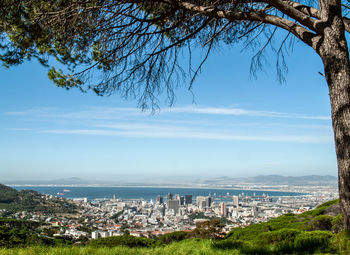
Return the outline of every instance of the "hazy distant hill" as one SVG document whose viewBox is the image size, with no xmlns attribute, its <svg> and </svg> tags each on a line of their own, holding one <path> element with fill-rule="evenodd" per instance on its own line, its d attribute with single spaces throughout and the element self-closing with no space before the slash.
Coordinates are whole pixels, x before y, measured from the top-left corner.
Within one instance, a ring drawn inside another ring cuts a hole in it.
<svg viewBox="0 0 350 255">
<path fill-rule="evenodd" d="M 63 199 L 57 198 L 52 198 L 48 199 L 44 195 L 32 190 L 25 190 L 17 191 L 17 190 L 2 184 L 0 184 L 0 208 L 5 208 L 8 212 L 27 211 L 37 211 L 59 213 L 71 212 L 75 211 L 76 207 L 72 204 Z"/>
<path fill-rule="evenodd" d="M 210 185 L 231 185 L 248 184 L 271 185 L 301 185 L 305 186 L 312 185 L 337 185 L 337 177 L 329 175 L 317 175 L 295 176 L 267 175 L 261 175 L 253 177 L 232 178 L 234 177 L 223 176 L 216 178 L 190 177 L 183 176 L 165 177 L 160 176 L 143 180 L 126 180 L 124 181 L 119 179 L 103 180 L 89 180 L 76 177 L 56 179 L 52 180 L 45 180 L 7 181 L 6 184 L 17 185 L 102 185 L 114 185 L 137 186 L 147 185 L 152 186 L 176 186 L 180 185 L 185 186 L 193 186 L 205 184 Z"/>
<path fill-rule="evenodd" d="M 260 176 L 241 178 L 232 178 L 225 176 L 219 178 L 207 180 L 206 179 L 205 183 L 212 184 L 252 184 L 273 185 L 301 185 L 305 186 L 310 185 L 337 185 L 337 177 L 329 175 L 317 175 L 295 176 L 268 175 L 258 175 Z"/>
<path fill-rule="evenodd" d="M 6 181 L 3 183 L 7 184 L 26 185 L 76 185 L 91 184 L 95 182 L 91 181 L 88 180 L 76 177 L 73 177 L 69 178 L 65 178 L 50 180 L 20 180 Z"/>
</svg>

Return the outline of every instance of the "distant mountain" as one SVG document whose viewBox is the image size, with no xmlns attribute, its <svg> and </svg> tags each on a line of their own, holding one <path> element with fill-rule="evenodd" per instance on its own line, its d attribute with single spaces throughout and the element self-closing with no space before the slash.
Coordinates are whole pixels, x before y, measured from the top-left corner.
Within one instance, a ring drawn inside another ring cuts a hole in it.
<svg viewBox="0 0 350 255">
<path fill-rule="evenodd" d="M 306 186 L 310 185 L 314 186 L 321 185 L 337 185 L 337 177 L 329 175 L 317 175 L 295 176 L 268 175 L 259 175 L 254 177 L 236 178 L 231 178 L 226 176 L 214 179 L 210 179 L 203 182 L 209 184 L 251 184 L 274 185 L 297 185 Z"/>
<path fill-rule="evenodd" d="M 161 176 L 151 178 L 151 177 L 146 178 L 142 181 L 137 179 L 120 180 L 116 179 L 107 180 L 89 180 L 76 177 L 56 179 L 52 180 L 44 180 L 8 181 L 4 184 L 15 185 L 60 185 L 78 185 L 82 186 L 87 185 L 98 185 L 102 186 L 111 185 L 140 186 L 146 185 L 153 186 L 176 186 L 180 185 L 184 186 L 203 185 L 235 185 L 248 184 L 271 185 L 297 185 L 306 186 L 310 185 L 314 186 L 319 185 L 337 185 L 337 177 L 329 175 L 317 175 L 295 176 L 269 175 L 260 175 L 253 177 L 248 177 L 236 178 L 227 176 L 223 176 L 216 178 L 192 177 L 178 176 L 163 177 Z"/>
<path fill-rule="evenodd" d="M 8 213 L 12 213 L 22 211 L 36 211 L 56 213 L 60 213 L 75 212 L 76 206 L 64 199 L 55 197 L 49 198 L 45 195 L 44 195 L 32 190 L 25 190 L 17 191 L 17 190 L 2 184 L 0 184 L 0 207 L 6 209 Z"/>
<path fill-rule="evenodd" d="M 72 185 L 77 184 L 75 185 L 86 184 L 90 184 L 91 182 L 91 181 L 84 179 L 76 177 L 72 177 L 70 178 L 66 178 L 58 179 L 47 181 L 46 182 L 50 184 L 57 184 Z"/>
<path fill-rule="evenodd" d="M 7 181 L 3 182 L 6 184 L 25 185 L 76 185 L 91 184 L 95 183 L 95 182 L 84 179 L 83 179 L 76 177 L 72 177 L 70 178 L 66 178 L 50 180 L 19 180 Z"/>
</svg>

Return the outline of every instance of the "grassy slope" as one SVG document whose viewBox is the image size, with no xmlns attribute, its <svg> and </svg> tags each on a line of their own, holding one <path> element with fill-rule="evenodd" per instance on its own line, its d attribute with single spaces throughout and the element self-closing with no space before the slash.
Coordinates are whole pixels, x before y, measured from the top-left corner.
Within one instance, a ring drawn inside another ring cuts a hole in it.
<svg viewBox="0 0 350 255">
<path fill-rule="evenodd" d="M 118 254 L 129 255 L 154 255 L 186 254 L 190 254 L 197 255 L 195 254 L 222 255 L 232 255 L 239 254 L 239 251 L 227 250 L 219 250 L 212 247 L 210 240 L 195 240 L 187 240 L 180 242 L 173 243 L 164 247 L 150 248 L 135 248 L 121 247 L 108 248 L 100 247 L 102 248 L 84 247 L 36 247 L 13 249 L 4 249 L 0 250 L 0 255 L 25 255 L 38 254 L 47 255 L 51 254 L 66 255 L 94 255 L 92 254 L 101 255 L 114 255 Z"/>
</svg>

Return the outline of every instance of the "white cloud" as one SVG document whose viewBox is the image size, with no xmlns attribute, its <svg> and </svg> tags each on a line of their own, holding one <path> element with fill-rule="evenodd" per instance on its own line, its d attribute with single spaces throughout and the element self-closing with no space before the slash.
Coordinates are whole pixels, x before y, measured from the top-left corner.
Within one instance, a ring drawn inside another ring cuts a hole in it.
<svg viewBox="0 0 350 255">
<path fill-rule="evenodd" d="M 20 116 L 28 116 L 45 118 L 52 117 L 70 119 L 103 119 L 107 120 L 112 119 L 118 119 L 126 117 L 139 117 L 141 116 L 146 117 L 151 115 L 151 112 L 147 111 L 142 111 L 136 108 L 110 107 L 89 107 L 85 109 L 74 111 L 63 109 L 51 108 L 38 108 L 25 111 L 11 112 L 4 113 L 7 115 Z M 299 119 L 322 120 L 330 120 L 330 116 L 317 116 L 302 114 L 255 110 L 249 110 L 240 108 L 206 107 L 185 106 L 183 107 L 170 107 L 162 109 L 154 114 L 157 116 L 163 116 L 163 114 L 169 115 L 173 113 L 194 114 L 220 115 L 239 116 L 264 117 L 273 118 L 288 118 Z"/>
<path fill-rule="evenodd" d="M 221 115 L 244 116 L 266 117 L 275 118 L 288 118 L 303 119 L 326 120 L 330 120 L 330 116 L 317 116 L 298 114 L 293 113 L 275 112 L 270 111 L 252 110 L 248 110 L 240 108 L 228 108 L 206 107 L 196 107 L 188 106 L 186 107 L 182 107 L 166 108 L 161 112 L 172 113 L 187 113 L 200 114 Z"/>
<path fill-rule="evenodd" d="M 289 142 L 308 143 L 333 143 L 332 134 L 324 122 L 321 126 L 319 123 L 285 123 L 276 119 L 273 123 L 270 119 L 266 120 L 263 118 L 286 118 L 320 120 L 329 120 L 329 117 L 304 115 L 289 113 L 249 110 L 238 108 L 225 108 L 185 106 L 185 107 L 164 108 L 160 113 L 150 117 L 150 113 L 141 111 L 135 108 L 101 107 L 89 107 L 79 110 L 71 110 L 56 108 L 38 108 L 20 112 L 8 112 L 7 115 L 26 117 L 32 120 L 44 122 L 44 125 L 38 126 L 35 130 L 40 133 L 113 136 L 130 137 L 163 138 L 208 139 L 212 140 L 245 141 Z M 204 114 L 211 115 L 238 116 L 250 116 L 249 121 L 232 120 L 232 118 L 198 118 Z M 12 130 L 20 131 L 31 130 L 24 128 L 13 128 Z M 251 122 L 258 119 L 258 122 Z"/>
<path fill-rule="evenodd" d="M 332 143 L 332 136 L 311 136 L 289 135 L 243 135 L 226 133 L 222 133 L 206 131 L 194 131 L 196 130 L 180 131 L 175 129 L 159 130 L 155 126 L 153 130 L 149 130 L 133 129 L 120 131 L 120 130 L 91 129 L 60 129 L 42 130 L 41 133 L 62 134 L 67 135 L 71 134 L 80 135 L 90 135 L 113 136 L 133 137 L 152 138 L 175 138 L 198 139 L 220 140 L 233 141 L 250 141 L 273 142 L 286 142 L 309 143 Z"/>
</svg>

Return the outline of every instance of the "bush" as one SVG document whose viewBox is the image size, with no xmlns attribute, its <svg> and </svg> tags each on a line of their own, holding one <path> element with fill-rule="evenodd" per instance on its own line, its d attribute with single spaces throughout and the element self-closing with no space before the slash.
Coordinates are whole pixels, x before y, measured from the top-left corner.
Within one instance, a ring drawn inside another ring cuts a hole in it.
<svg viewBox="0 0 350 255">
<path fill-rule="evenodd" d="M 122 236 L 117 236 L 102 238 L 97 239 L 90 242 L 90 245 L 96 247 L 113 247 L 118 246 L 137 247 L 150 247 L 156 242 L 152 239 L 150 239 L 142 237 L 136 237 L 129 235 L 124 235 Z"/>
<path fill-rule="evenodd" d="M 332 223 L 333 217 L 326 215 L 319 215 L 314 218 L 310 224 L 311 231 L 312 230 L 325 230 L 329 231 L 332 230 Z"/>
<path fill-rule="evenodd" d="M 269 231 L 270 229 L 267 223 L 260 223 L 258 224 L 254 224 L 244 228 L 239 227 L 232 230 L 231 231 L 227 236 L 226 238 L 229 238 L 233 240 L 247 240 L 245 241 L 255 240 L 260 233 Z"/>
<path fill-rule="evenodd" d="M 188 238 L 188 233 L 183 231 L 178 231 L 174 232 L 159 236 L 157 241 L 156 244 L 156 245 L 169 244 L 173 242 L 176 242 L 181 241 L 187 238 Z"/>
<path fill-rule="evenodd" d="M 274 219 L 273 219 L 268 222 L 267 222 L 269 229 L 269 230 L 273 231 L 278 230 L 285 228 L 292 229 L 305 230 L 307 229 L 306 222 L 307 221 L 302 221 L 297 217 L 293 214 L 286 214 Z"/>
<path fill-rule="evenodd" d="M 224 225 L 218 220 L 212 220 L 214 219 L 208 221 L 204 221 L 196 224 L 196 228 L 192 231 L 188 233 L 188 237 L 193 238 L 213 239 L 218 239 L 225 234 L 222 233 L 222 229 Z"/>
<path fill-rule="evenodd" d="M 257 243 L 261 246 L 266 246 L 270 245 L 272 249 L 274 252 L 278 252 L 279 254 L 284 253 L 289 253 L 293 252 L 294 248 L 294 241 L 297 235 L 298 235 L 303 232 L 297 229 L 290 229 L 284 228 L 286 229 L 281 229 L 277 231 L 274 231 L 263 233 L 259 235 L 259 239 Z"/>
<path fill-rule="evenodd" d="M 267 232 L 263 233 L 258 236 L 259 242 L 257 243 L 264 245 L 269 244 L 273 244 L 285 241 L 292 242 L 294 242 L 295 237 L 299 234 L 301 233 L 301 231 L 296 229 L 280 229 L 282 230 Z"/>
<path fill-rule="evenodd" d="M 333 236 L 332 232 L 326 231 L 306 231 L 296 236 L 294 243 L 294 247 L 295 251 L 312 253 L 316 251 L 325 251 L 329 248 L 330 244 L 330 240 Z"/>
<path fill-rule="evenodd" d="M 341 232 L 344 227 L 343 219 L 342 214 L 338 214 L 337 216 L 333 218 L 332 223 L 332 228 L 333 232 L 337 233 Z"/>
<path fill-rule="evenodd" d="M 340 252 L 342 254 L 349 254 L 350 248 L 350 236 L 343 231 L 337 234 L 336 234 L 332 240 L 332 248 L 333 246 L 335 251 L 336 250 Z"/>
</svg>

